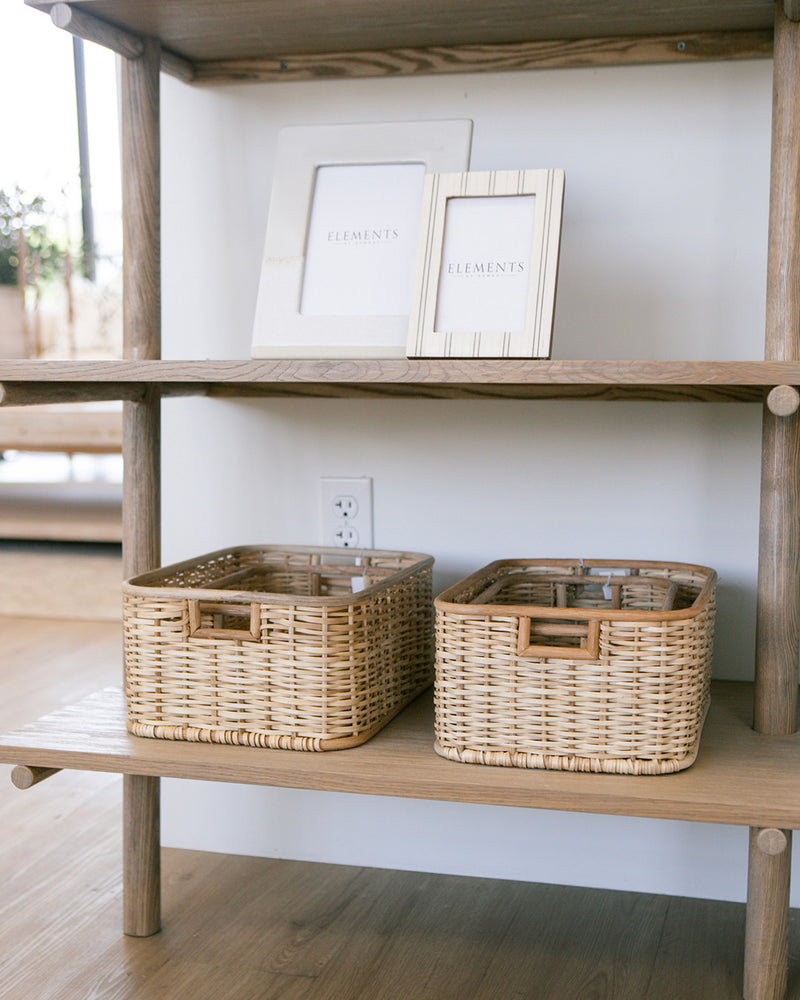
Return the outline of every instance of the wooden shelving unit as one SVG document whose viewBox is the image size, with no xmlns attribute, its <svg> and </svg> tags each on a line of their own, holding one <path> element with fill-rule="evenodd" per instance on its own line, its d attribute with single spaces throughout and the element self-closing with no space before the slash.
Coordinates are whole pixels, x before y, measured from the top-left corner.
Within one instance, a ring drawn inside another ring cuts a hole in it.
<svg viewBox="0 0 800 1000">
<path fill-rule="evenodd" d="M 800 130 L 796 98 L 800 85 L 800 4 L 795 0 L 685 0 L 654 4 L 645 0 L 513 0 L 494 6 L 472 0 L 298 0 L 290 5 L 229 0 L 221 5 L 188 0 L 86 0 L 70 5 L 31 0 L 60 26 L 121 53 L 125 246 L 125 360 L 116 362 L 0 362 L 1 401 L 7 406 L 108 399 L 124 399 L 124 573 L 129 577 L 159 563 L 160 398 L 175 394 L 306 396 L 644 400 L 749 402 L 763 405 L 763 463 L 755 685 L 717 684 L 698 761 L 688 771 L 659 778 L 657 793 L 647 779 L 491 769 L 440 761 L 430 749 L 428 708 L 420 700 L 365 747 L 324 756 L 170 744 L 127 737 L 119 693 L 107 692 L 0 739 L 0 759 L 25 766 L 31 782 L 61 766 L 124 773 L 124 928 L 131 935 L 148 935 L 160 927 L 158 781 L 165 775 L 635 815 L 745 824 L 751 828 L 744 986 L 746 1000 L 777 1000 L 785 994 L 791 830 L 800 826 L 800 745 L 796 736 L 800 621 L 800 305 Z M 320 78 L 519 69 L 534 67 L 765 57 L 773 54 L 775 83 L 765 359 L 750 362 L 610 361 L 160 361 L 159 193 L 159 70 L 191 82 Z"/>
</svg>

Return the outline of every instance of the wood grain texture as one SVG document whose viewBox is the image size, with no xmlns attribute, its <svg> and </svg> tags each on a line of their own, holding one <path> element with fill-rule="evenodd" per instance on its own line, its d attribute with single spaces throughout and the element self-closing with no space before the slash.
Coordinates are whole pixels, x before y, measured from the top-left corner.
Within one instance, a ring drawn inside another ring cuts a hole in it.
<svg viewBox="0 0 800 1000">
<path fill-rule="evenodd" d="M 762 829 L 756 833 L 756 840 L 757 846 L 760 852 L 766 855 L 780 855 L 786 851 L 789 843 L 789 836 L 783 831 L 772 828 Z"/>
<path fill-rule="evenodd" d="M 149 385 L 158 386 L 164 395 L 325 397 L 530 398 L 637 399 L 675 401 L 705 401 L 762 402 L 773 387 L 780 385 L 800 385 L 800 362 L 752 361 L 676 361 L 433 359 L 278 359 L 258 361 L 174 361 L 142 360 L 54 362 L 0 361 L 1 401 L 16 405 L 86 398 L 142 399 Z"/>
<path fill-rule="evenodd" d="M 800 415 L 777 416 L 766 406 L 763 413 L 762 452 L 754 722 L 758 731 L 774 734 L 790 733 L 795 725 L 798 691 L 798 651 L 800 647 Z M 800 26 L 786 18 L 780 4 L 776 4 L 775 40 L 765 356 L 767 360 L 797 361 L 800 356 L 800 241 L 797 237 L 797 219 L 800 215 L 800 135 L 797 129 L 796 95 L 800 84 Z"/>
<path fill-rule="evenodd" d="M 194 68 L 193 82 L 201 85 L 235 82 L 280 82 L 467 73 L 504 72 L 529 70 L 760 58 L 769 58 L 772 53 L 772 31 L 758 31 L 711 32 L 650 36 L 513 42 L 504 44 L 482 44 L 317 53 L 289 52 L 269 57 L 200 61 Z"/>
<path fill-rule="evenodd" d="M 786 994 L 788 962 L 789 876 L 791 864 L 791 831 L 783 832 L 783 849 L 775 851 L 775 831 L 751 829 L 750 838 L 747 913 L 745 941 L 744 1000 L 781 1000 Z M 764 833 L 769 850 L 764 851 L 765 840 Z"/>
<path fill-rule="evenodd" d="M 696 899 L 670 898 L 648 989 L 643 995 L 643 1000 L 654 1000 L 661 991 L 672 991 L 675 997 L 697 1000 L 741 1000 L 745 913 L 741 904 L 706 901 Z M 714 945 L 708 930 L 709 921 L 713 922 Z"/>
<path fill-rule="evenodd" d="M 800 395 L 795 387 L 791 386 L 777 386 L 768 393 L 766 401 L 768 409 L 776 416 L 789 416 L 796 412 L 800 407 Z"/>
<path fill-rule="evenodd" d="M 68 31 L 75 36 L 110 49 L 117 54 L 128 59 L 135 59 L 142 55 L 144 48 L 144 43 L 141 37 L 107 22 L 85 13 L 81 10 L 66 3 L 56 3 L 50 9 L 51 22 L 57 27 Z"/>
<path fill-rule="evenodd" d="M 762 464 L 756 635 L 756 681 L 754 701 L 754 725 L 759 732 L 780 735 L 795 731 L 798 694 L 798 645 L 800 641 L 800 412 L 786 417 L 775 416 L 765 406 L 762 421 Z"/>
<path fill-rule="evenodd" d="M 146 938 L 122 937 L 120 925 L 121 782 L 116 776 L 65 771 L 41 787 L 21 794 L 7 781 L 0 783 L 0 876 L 0 979 L 7 996 L 27 1000 L 140 1000 L 145 995 L 235 1000 L 266 996 L 290 1000 L 374 1000 L 378 996 L 432 997 L 436 1000 L 499 1000 L 540 995 L 552 1000 L 684 1000 L 741 998 L 745 915 L 743 905 L 628 893 L 280 861 L 163 849 L 164 933 Z M 119 628 L 105 623 L 42 622 L 33 632 L 25 619 L 2 620 L 0 727 L 4 728 L 94 688 L 119 672 Z M 790 926 L 791 954 L 800 954 L 800 915 L 793 911 Z M 797 958 L 792 958 L 788 998 L 800 999 Z"/>
<path fill-rule="evenodd" d="M 126 359 L 160 359 L 161 343 L 160 250 L 160 155 L 159 44 L 149 39 L 139 60 L 123 60 L 121 74 L 121 112 L 123 183 L 124 290 L 123 299 L 123 348 Z M 131 459 L 125 464 L 123 484 L 123 574 L 127 577 L 156 567 L 160 560 L 160 398 L 157 388 L 149 387 L 140 402 L 126 401 L 123 406 L 123 453 Z"/>
<path fill-rule="evenodd" d="M 145 38 L 143 54 L 136 60 L 123 60 L 121 74 L 121 111 L 123 188 L 123 349 L 126 359 L 159 359 L 161 348 L 160 201 L 160 105 L 159 74 L 161 45 L 156 39 Z M 127 577 L 155 567 L 160 563 L 160 393 L 151 386 L 142 401 L 123 403 L 123 453 L 126 457 L 123 479 L 123 574 Z M 147 936 L 160 928 L 160 778 L 126 773 L 123 788 L 123 840 L 124 930 L 128 935 Z"/>
<path fill-rule="evenodd" d="M 773 83 L 772 134 L 767 285 L 767 309 L 765 355 L 766 360 L 800 360 L 800 242 L 797 238 L 797 220 L 800 215 L 800 135 L 797 129 L 797 112 L 796 97 L 800 72 L 800 24 L 787 19 L 777 3 L 776 12 Z"/>
<path fill-rule="evenodd" d="M 0 701 L 0 729 L 6 730 L 28 719 L 35 718 L 59 705 L 65 706 L 85 697 L 104 685 L 122 683 L 122 643 L 119 622 L 64 621 L 55 619 L 34 620 L 22 615 L 3 614 L 0 618 L 3 656 L 0 660 L 0 683 L 2 690 Z"/>
<path fill-rule="evenodd" d="M 138 940 L 119 936 L 115 787 L 94 789 L 90 776 L 74 775 L 69 792 L 81 808 L 68 810 L 59 844 L 38 824 L 31 845 L 40 857 L 36 876 L 21 895 L 18 882 L 0 899 L 0 973 L 10 996 L 43 1000 L 139 1000 L 146 996 L 224 1000 L 373 1000 L 377 999 L 506 1000 L 511 997 L 545 997 L 549 1000 L 699 1000 L 741 1000 L 743 905 L 588 889 L 209 854 L 169 849 L 164 850 L 165 933 Z M 56 802 L 68 802 L 66 790 Z"/>
<path fill-rule="evenodd" d="M 121 28 L 84 11 L 72 4 L 59 2 L 50 7 L 50 17 L 55 26 L 63 29 L 80 38 L 105 47 L 126 59 L 137 59 L 143 54 L 145 46 L 143 38 L 138 34 Z M 191 82 L 195 75 L 194 67 L 189 61 L 162 47 L 160 54 L 160 66 L 162 70 L 186 82 Z"/>
<path fill-rule="evenodd" d="M 127 402 L 123 404 L 124 455 L 135 456 L 135 460 L 124 463 L 123 476 L 122 534 L 123 546 L 123 574 L 125 578 L 153 569 L 160 564 L 161 541 L 160 462 L 160 397 L 156 390 L 150 390 L 148 400 L 139 403 Z"/>
<path fill-rule="evenodd" d="M 160 906 L 160 783 L 157 777 L 125 774 L 123 784 L 123 930 L 128 935 L 142 937 L 156 933 L 161 927 Z"/>
<path fill-rule="evenodd" d="M 45 406 L 26 410 L 15 408 L 0 408 L 0 450 L 9 449 L 32 451 L 96 453 L 120 453 L 122 445 L 122 418 L 118 409 L 105 410 Z"/>
<path fill-rule="evenodd" d="M 124 59 L 121 64 L 121 137 L 123 249 L 123 356 L 132 359 L 152 359 L 160 357 L 161 336 L 160 323 L 161 278 L 160 273 L 160 115 L 159 82 L 160 47 L 157 41 L 146 39 L 141 56 L 136 59 Z"/>
<path fill-rule="evenodd" d="M 53 385 L 46 381 L 0 384 L 0 406 L 4 407 L 113 401 L 127 399 L 141 399 L 145 392 L 145 386 L 137 383 L 118 384 L 95 381 L 91 383 L 67 383 L 61 382 Z"/>
<path fill-rule="evenodd" d="M 59 772 L 59 769 L 53 768 L 44 768 L 26 767 L 18 764 L 12 771 L 11 780 L 13 785 L 20 790 L 28 789 Z"/>
<path fill-rule="evenodd" d="M 383 0 L 339 0 L 335 5 L 323 0 L 296 0 L 291 4 L 255 3 L 250 0 L 227 0 L 223 5 L 212 0 L 80 0 L 79 8 L 136 34 L 158 36 L 164 46 L 192 61 L 280 58 L 286 54 L 411 49 L 614 37 L 772 30 L 773 0 L 672 0 L 668 3 L 619 0 L 612 5 L 600 0 L 514 0 L 488 5 L 480 0 Z M 27 0 L 33 6 L 46 10 L 53 6 L 53 0 Z"/>
<path fill-rule="evenodd" d="M 125 730 L 125 707 L 119 691 L 106 690 L 0 739 L 0 761 L 18 764 L 110 771 L 410 797 L 715 822 L 764 827 L 800 828 L 800 736 L 764 737 L 751 728 L 751 685 L 739 682 L 716 682 L 712 687 L 711 706 L 695 764 L 678 774 L 647 777 L 582 774 L 470 765 L 445 760 L 434 754 L 432 709 L 427 695 L 416 701 L 367 744 L 348 750 L 312 754 L 290 751 L 208 745 L 131 737 Z"/>
<path fill-rule="evenodd" d="M 192 62 L 167 49 L 162 46 L 160 56 L 160 70 L 186 83 L 191 83 L 195 80 L 196 74 L 196 68 Z"/>
</svg>

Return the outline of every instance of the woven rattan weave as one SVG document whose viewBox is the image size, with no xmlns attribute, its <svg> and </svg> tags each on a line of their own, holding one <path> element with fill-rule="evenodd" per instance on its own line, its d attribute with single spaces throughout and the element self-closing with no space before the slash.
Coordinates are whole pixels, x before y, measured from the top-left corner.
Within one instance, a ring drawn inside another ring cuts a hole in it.
<svg viewBox="0 0 800 1000">
<path fill-rule="evenodd" d="M 129 732 L 142 736 L 300 750 L 339 749 L 363 743 L 433 681 L 433 619 L 430 557 L 414 553 L 296 547 L 250 546 L 217 552 L 133 578 L 123 585 L 125 674 Z"/>
<path fill-rule="evenodd" d="M 637 774 L 663 774 L 686 768 L 695 760 L 708 703 L 714 623 L 716 572 L 704 567 L 678 563 L 508 560 L 494 563 L 445 591 L 436 601 L 436 750 L 443 756 L 463 762 L 534 768 Z"/>
</svg>

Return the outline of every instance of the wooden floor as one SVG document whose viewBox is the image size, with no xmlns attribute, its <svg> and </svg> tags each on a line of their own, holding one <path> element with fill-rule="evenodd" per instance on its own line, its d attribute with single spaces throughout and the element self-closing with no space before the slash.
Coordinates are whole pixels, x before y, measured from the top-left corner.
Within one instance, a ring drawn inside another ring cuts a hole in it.
<svg viewBox="0 0 800 1000">
<path fill-rule="evenodd" d="M 121 934 L 121 779 L 113 775 L 62 773 L 25 792 L 13 789 L 5 766 L 0 769 L 0 990 L 3 1000 L 438 1000 L 727 1000 L 740 997 L 744 906 L 647 895 L 246 858 L 164 849 L 163 854 L 164 931 L 149 939 L 130 939 Z M 109 622 L 48 621 L 0 617 L 0 729 L 5 730 L 120 679 L 119 627 Z M 793 912 L 790 998 L 800 998 L 800 922 Z"/>
</svg>

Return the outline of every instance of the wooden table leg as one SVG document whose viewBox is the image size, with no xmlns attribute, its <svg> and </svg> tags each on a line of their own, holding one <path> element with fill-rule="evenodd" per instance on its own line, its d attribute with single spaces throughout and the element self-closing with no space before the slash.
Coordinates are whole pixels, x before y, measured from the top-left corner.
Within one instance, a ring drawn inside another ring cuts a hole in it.
<svg viewBox="0 0 800 1000">
<path fill-rule="evenodd" d="M 746 933 L 745 940 L 744 1000 L 783 1000 L 786 992 L 788 967 L 788 925 L 791 854 L 791 831 L 753 828 L 750 832 Z"/>
<path fill-rule="evenodd" d="M 123 775 L 123 929 L 125 934 L 140 937 L 152 935 L 160 930 L 160 778 L 135 775 Z"/>
</svg>

